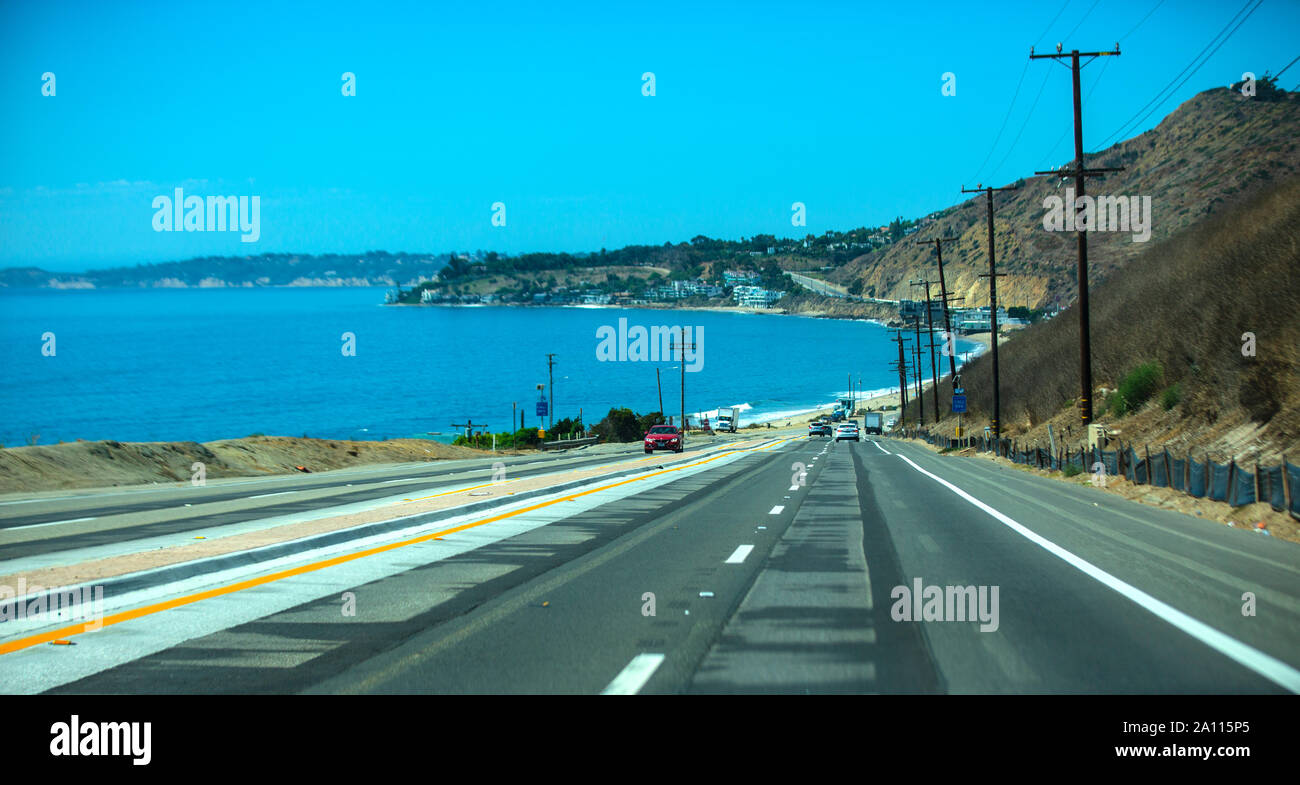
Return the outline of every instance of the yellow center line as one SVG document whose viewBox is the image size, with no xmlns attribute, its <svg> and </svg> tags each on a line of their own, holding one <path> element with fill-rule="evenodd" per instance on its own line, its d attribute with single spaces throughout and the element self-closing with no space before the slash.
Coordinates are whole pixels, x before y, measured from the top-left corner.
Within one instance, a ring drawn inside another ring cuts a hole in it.
<svg viewBox="0 0 1300 785">
<path fill-rule="evenodd" d="M 397 549 L 438 539 L 442 537 L 596 493 L 686 468 L 706 464 L 724 456 L 717 454 L 693 463 L 688 463 L 601 486 L 443 530 L 422 535 L 413 538 L 342 555 L 227 585 L 113 614 L 101 620 L 88 622 L 6 642 L 0 644 L 0 655 L 65 638 L 205 600 L 225 595 Z M 739 453 L 761 448 L 750 448 Z"/>
</svg>

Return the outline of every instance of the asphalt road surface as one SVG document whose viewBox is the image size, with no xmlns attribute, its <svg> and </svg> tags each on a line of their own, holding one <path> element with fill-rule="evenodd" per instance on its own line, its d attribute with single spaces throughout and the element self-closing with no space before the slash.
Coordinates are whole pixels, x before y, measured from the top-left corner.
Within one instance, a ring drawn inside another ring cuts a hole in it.
<svg viewBox="0 0 1300 785">
<path fill-rule="evenodd" d="M 201 531 L 220 526 L 335 507 L 394 496 L 406 488 L 439 484 L 467 486 L 492 480 L 495 462 L 503 463 L 510 478 L 516 479 L 607 464 L 620 458 L 643 456 L 640 445 L 609 445 L 595 450 L 578 450 L 530 456 L 472 459 L 379 467 L 365 467 L 321 473 L 213 481 L 203 486 L 169 485 L 156 488 L 78 492 L 27 499 L 0 501 L 0 556 L 11 559 L 127 542 L 152 536 Z M 695 440 L 686 448 L 688 453 L 709 445 L 713 441 Z"/>
<path fill-rule="evenodd" d="M 554 505 L 448 536 L 158 612 L 77 636 L 77 646 L 36 646 L 0 656 L 0 684 L 23 670 L 23 690 L 68 693 L 1261 693 L 1300 692 L 1300 545 L 1123 500 L 1100 490 L 1041 477 L 989 460 L 938 455 L 920 446 L 882 439 L 837 443 L 800 437 L 663 476 Z"/>
</svg>

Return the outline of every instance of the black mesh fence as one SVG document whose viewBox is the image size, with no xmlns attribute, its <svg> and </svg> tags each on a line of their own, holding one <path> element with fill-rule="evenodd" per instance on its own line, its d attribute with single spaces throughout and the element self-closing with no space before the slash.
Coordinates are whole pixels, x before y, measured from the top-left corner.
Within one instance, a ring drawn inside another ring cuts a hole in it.
<svg viewBox="0 0 1300 785">
<path fill-rule="evenodd" d="M 1248 472 L 1238 465 L 1234 470 L 1231 484 L 1230 503 L 1236 506 L 1256 503 L 1255 476 L 1252 472 Z"/>
<path fill-rule="evenodd" d="M 1258 472 L 1260 489 L 1259 493 L 1260 501 L 1267 501 L 1275 511 L 1284 511 L 1286 507 L 1285 500 L 1285 490 L 1283 486 L 1283 466 L 1274 467 L 1260 467 Z"/>
<path fill-rule="evenodd" d="M 1257 466 L 1251 471 L 1236 463 L 1220 464 L 1209 460 L 1197 461 L 1188 456 L 1179 459 L 1166 450 L 1148 457 L 1145 448 L 1141 456 L 1131 447 L 1111 451 L 1064 448 L 1056 453 L 1043 447 L 1022 445 L 1010 440 L 994 440 L 976 436 L 959 439 L 932 436 L 923 432 L 916 434 L 933 445 L 954 449 L 969 448 L 996 453 L 1018 463 L 1055 470 L 1071 466 L 1092 473 L 1099 462 L 1108 476 L 1123 476 L 1133 483 L 1172 488 L 1198 498 L 1207 498 L 1237 506 L 1266 501 L 1275 511 L 1285 511 L 1300 520 L 1300 467 L 1285 461 L 1276 466 Z"/>
<path fill-rule="evenodd" d="M 1292 516 L 1300 518 L 1300 466 L 1296 466 L 1286 463 L 1284 469 L 1286 483 L 1290 500 L 1290 507 L 1289 511 Z"/>
<path fill-rule="evenodd" d="M 1191 495 L 1198 498 L 1202 498 L 1206 496 L 1207 483 L 1206 472 L 1206 464 L 1202 462 L 1192 461 L 1189 468 L 1189 482 L 1187 492 Z"/>
<path fill-rule="evenodd" d="M 1216 501 L 1227 501 L 1229 486 L 1229 466 L 1211 462 L 1209 488 L 1207 495 L 1209 499 Z"/>
</svg>

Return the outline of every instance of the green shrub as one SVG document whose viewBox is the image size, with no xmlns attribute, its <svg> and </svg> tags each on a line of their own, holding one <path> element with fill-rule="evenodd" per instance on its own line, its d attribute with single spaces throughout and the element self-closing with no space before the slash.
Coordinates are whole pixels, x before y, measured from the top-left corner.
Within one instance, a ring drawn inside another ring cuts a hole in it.
<svg viewBox="0 0 1300 785">
<path fill-rule="evenodd" d="M 1120 392 L 1115 392 L 1108 400 L 1107 405 L 1110 412 L 1117 417 L 1121 417 L 1128 413 L 1129 409 L 1124 395 Z"/>
<path fill-rule="evenodd" d="M 1162 395 L 1161 400 L 1163 408 L 1167 411 L 1172 409 L 1180 403 L 1182 398 L 1181 385 L 1176 383 L 1165 390 Z"/>
<path fill-rule="evenodd" d="M 1064 466 L 1063 473 L 1065 477 L 1073 477 L 1082 473 L 1082 469 L 1071 463 L 1069 463 Z"/>
<path fill-rule="evenodd" d="M 1148 401 L 1159 388 L 1163 374 L 1159 363 L 1152 362 L 1139 365 L 1120 382 L 1118 390 L 1111 402 L 1111 410 L 1119 416 L 1135 411 Z"/>
</svg>

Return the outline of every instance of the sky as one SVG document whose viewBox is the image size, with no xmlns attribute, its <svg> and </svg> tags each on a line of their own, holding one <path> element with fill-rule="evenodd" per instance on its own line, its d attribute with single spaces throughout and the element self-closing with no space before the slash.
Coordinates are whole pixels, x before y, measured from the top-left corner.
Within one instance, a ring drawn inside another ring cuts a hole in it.
<svg viewBox="0 0 1300 785">
<path fill-rule="evenodd" d="M 1191 95 L 1240 80 L 1244 71 L 1277 73 L 1300 54 L 1300 3 L 1295 0 L 1041 0 L 1037 2 L 514 3 L 60 2 L 0 2 L 0 265 L 71 271 L 217 255 L 283 253 L 584 251 L 712 237 L 798 237 L 924 215 L 962 201 L 961 187 L 1008 182 L 1072 158 L 1070 72 L 1051 60 L 1028 61 L 1029 47 L 1101 50 L 1120 44 L 1122 56 L 1095 59 L 1083 69 L 1085 149 L 1097 149 L 1173 81 L 1192 76 L 1120 139 L 1148 130 Z M 154 200 L 178 189 L 188 196 L 258 196 L 258 239 L 244 243 L 241 231 L 156 231 Z M 1246 19 L 1197 71 L 1180 74 L 1235 16 Z M 805 205 L 806 226 L 791 225 L 795 202 Z M 1287 90 L 1300 83 L 1299 64 L 1280 83 Z M 344 95 L 344 73 L 354 74 L 355 95 Z"/>
</svg>

